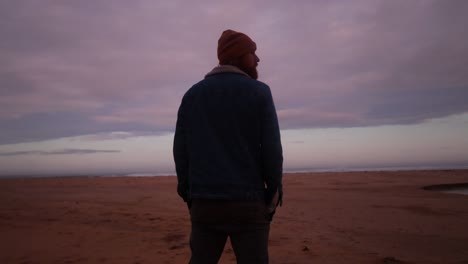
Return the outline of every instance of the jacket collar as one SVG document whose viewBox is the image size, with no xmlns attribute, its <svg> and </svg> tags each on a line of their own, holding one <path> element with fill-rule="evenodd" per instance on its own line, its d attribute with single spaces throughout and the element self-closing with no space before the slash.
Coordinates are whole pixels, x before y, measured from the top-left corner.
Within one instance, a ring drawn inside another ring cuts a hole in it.
<svg viewBox="0 0 468 264">
<path fill-rule="evenodd" d="M 246 73 L 237 67 L 232 65 L 219 65 L 217 66 L 205 75 L 205 78 L 212 75 L 223 73 L 235 73 L 242 74 L 249 77 L 250 79 L 250 76 Z"/>
</svg>

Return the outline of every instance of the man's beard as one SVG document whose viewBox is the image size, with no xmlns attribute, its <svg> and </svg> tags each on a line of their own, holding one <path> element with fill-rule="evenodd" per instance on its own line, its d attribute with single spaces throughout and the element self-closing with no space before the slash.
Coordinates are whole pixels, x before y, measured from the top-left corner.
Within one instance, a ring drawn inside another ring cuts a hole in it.
<svg viewBox="0 0 468 264">
<path fill-rule="evenodd" d="M 258 79 L 258 72 L 256 67 L 249 68 L 247 67 L 239 67 L 240 69 L 246 73 L 252 78 L 256 80 Z"/>
</svg>

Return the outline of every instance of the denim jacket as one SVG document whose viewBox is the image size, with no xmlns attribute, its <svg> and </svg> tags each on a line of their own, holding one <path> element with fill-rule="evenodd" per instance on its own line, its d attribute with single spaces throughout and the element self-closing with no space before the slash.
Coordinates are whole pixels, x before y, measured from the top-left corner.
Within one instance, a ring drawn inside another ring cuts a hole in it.
<svg viewBox="0 0 468 264">
<path fill-rule="evenodd" d="M 178 181 L 177 192 L 187 204 L 193 199 L 264 200 L 267 204 L 271 203 L 274 195 L 278 201 L 276 205 L 282 201 L 282 166 L 283 160 L 280 134 L 277 116 L 270 88 L 265 84 L 250 77 L 234 66 L 222 65 L 207 74 L 204 79 L 190 88 L 183 97 L 178 113 L 173 148 L 173 153 Z"/>
</svg>

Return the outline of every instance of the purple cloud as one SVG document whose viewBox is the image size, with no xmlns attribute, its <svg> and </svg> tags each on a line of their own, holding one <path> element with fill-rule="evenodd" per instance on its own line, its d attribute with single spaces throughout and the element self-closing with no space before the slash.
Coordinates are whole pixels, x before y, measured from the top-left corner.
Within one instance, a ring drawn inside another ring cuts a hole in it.
<svg viewBox="0 0 468 264">
<path fill-rule="evenodd" d="M 240 1 L 229 3 L 136 1 L 79 1 L 5 1 L 0 3 L 0 124 L 0 144 L 41 140 L 62 137 L 119 132 L 142 134 L 168 133 L 173 130 L 178 106 L 183 93 L 216 64 L 216 42 L 223 29 L 230 28 L 248 33 L 258 44 L 260 78 L 272 88 L 282 128 L 347 127 L 418 123 L 429 119 L 467 112 L 468 84 L 468 41 L 467 22 L 468 2 L 462 1 L 298 1 L 293 3 L 281 1 Z"/>
<path fill-rule="evenodd" d="M 106 153 L 117 153 L 121 151 L 119 150 L 105 150 L 83 149 L 61 149 L 63 150 L 43 151 L 32 150 L 26 151 L 22 151 L 4 152 L 0 152 L 0 156 L 10 156 L 31 155 L 54 155 L 73 154 L 77 154 L 81 155 L 85 154 Z"/>
</svg>

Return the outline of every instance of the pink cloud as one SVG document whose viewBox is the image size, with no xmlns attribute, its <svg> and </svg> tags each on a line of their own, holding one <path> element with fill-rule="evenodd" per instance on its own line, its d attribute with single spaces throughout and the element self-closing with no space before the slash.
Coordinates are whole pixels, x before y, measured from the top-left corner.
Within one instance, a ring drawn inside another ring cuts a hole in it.
<svg viewBox="0 0 468 264">
<path fill-rule="evenodd" d="M 55 113 L 74 113 L 82 117 L 83 133 L 99 126 L 99 131 L 128 127 L 140 125 L 140 129 L 158 132 L 170 130 L 175 122 L 177 109 L 184 92 L 216 64 L 216 43 L 222 30 L 230 28 L 248 33 L 258 44 L 260 78 L 271 87 L 283 128 L 373 126 L 371 125 L 417 123 L 429 119 L 468 111 L 465 99 L 468 95 L 468 38 L 466 32 L 468 5 L 465 1 L 355 1 L 351 2 L 307 1 L 242 1 L 221 3 L 171 1 L 165 2 L 144 0 L 133 3 L 124 1 L 104 2 L 60 2 L 12 1 L 0 3 L 0 35 L 2 39 L 0 46 L 0 125 L 7 127 L 25 127 L 18 124 L 40 114 Z M 57 127 L 57 130 L 70 131 L 53 119 L 41 120 L 44 127 Z M 11 130 L 11 136 L 23 133 Z"/>
</svg>

